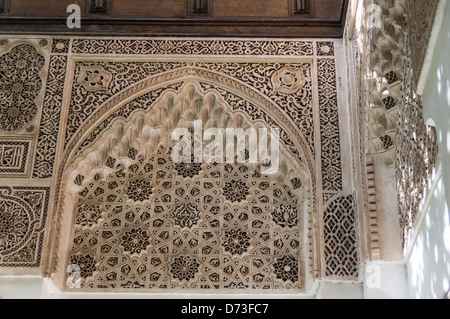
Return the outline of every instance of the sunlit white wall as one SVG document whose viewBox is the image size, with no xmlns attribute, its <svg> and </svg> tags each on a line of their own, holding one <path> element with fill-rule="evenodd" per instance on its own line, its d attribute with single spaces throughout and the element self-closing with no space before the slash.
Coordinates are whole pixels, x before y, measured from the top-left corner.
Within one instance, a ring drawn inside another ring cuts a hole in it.
<svg viewBox="0 0 450 319">
<path fill-rule="evenodd" d="M 442 298 L 450 287 L 450 218 L 447 200 L 444 191 L 444 186 L 443 179 L 440 179 L 432 195 L 431 195 L 429 204 L 420 227 L 417 232 L 417 236 L 408 261 L 408 270 L 410 298 Z"/>
<path fill-rule="evenodd" d="M 437 130 L 442 169 L 435 178 L 427 200 L 424 205 L 422 221 L 418 223 L 418 228 L 415 232 L 416 237 L 412 248 L 407 256 L 407 264 L 410 293 L 411 298 L 442 298 L 450 288 L 450 220 L 448 202 L 450 198 L 450 71 L 450 6 L 448 1 L 443 0 L 437 21 L 440 26 L 435 33 L 437 37 L 432 57 L 427 61 L 429 68 L 428 75 L 424 83 L 423 99 L 424 109 L 424 117 L 428 120 L 428 124 L 433 123 Z"/>
</svg>

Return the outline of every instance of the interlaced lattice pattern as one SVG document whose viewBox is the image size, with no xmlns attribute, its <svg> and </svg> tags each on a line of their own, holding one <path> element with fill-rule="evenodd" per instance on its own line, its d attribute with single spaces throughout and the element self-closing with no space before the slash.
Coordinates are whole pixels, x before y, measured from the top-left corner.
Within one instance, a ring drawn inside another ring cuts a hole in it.
<svg viewBox="0 0 450 319">
<path fill-rule="evenodd" d="M 423 107 L 420 96 L 418 96 L 414 88 L 413 67 L 411 53 L 407 46 L 407 54 L 404 60 L 404 72 L 402 84 L 402 98 L 399 105 L 399 115 L 397 140 L 396 169 L 401 231 L 402 235 L 403 245 L 406 246 L 411 238 L 412 231 L 429 182 L 438 159 L 437 136 L 435 128 L 425 124 L 423 113 Z"/>
<path fill-rule="evenodd" d="M 156 149 L 150 159 L 131 137 L 125 155 L 105 154 L 104 171 L 94 176 L 77 172 L 71 182 L 80 189 L 73 211 L 72 250 L 63 262 L 80 264 L 84 287 L 117 289 L 140 288 L 231 288 L 304 289 L 304 250 L 312 251 L 313 241 L 320 237 L 310 237 L 309 248 L 302 245 L 303 222 L 307 222 L 309 235 L 313 234 L 312 215 L 305 217 L 305 208 L 298 198 L 309 187 L 310 213 L 319 214 L 320 201 L 316 193 L 321 184 L 329 195 L 342 190 L 342 176 L 335 46 L 334 41 L 223 40 L 155 39 L 138 40 L 115 39 L 40 39 L 40 49 L 46 58 L 36 53 L 37 68 L 29 67 L 28 76 L 36 79 L 34 88 L 25 89 L 10 79 L 0 84 L 9 97 L 25 92 L 38 94 L 42 88 L 40 76 L 45 75 L 42 109 L 33 107 L 31 112 L 18 113 L 13 107 L 4 109 L 18 118 L 13 128 L 7 116 L 1 116 L 5 132 L 19 131 L 25 128 L 36 137 L 29 147 L 37 150 L 29 161 L 34 179 L 55 179 L 54 208 L 58 213 L 64 198 L 65 172 L 72 152 L 82 153 L 100 138 L 116 118 L 129 119 L 136 110 L 148 110 L 167 90 L 178 91 L 188 78 L 194 78 L 199 88 L 215 99 L 222 98 L 234 113 L 239 114 L 235 122 L 245 119 L 272 127 L 279 127 L 281 140 L 288 153 L 311 173 L 316 169 L 321 170 L 322 182 L 317 183 L 315 174 L 310 180 L 300 180 L 295 172 L 283 179 L 273 179 L 258 173 L 258 167 L 247 164 L 206 165 L 197 163 L 173 164 L 167 154 Z M 23 72 L 28 62 L 10 58 L 20 49 L 33 53 L 32 46 L 22 44 L 2 55 L 7 72 Z M 43 225 L 39 225 L 27 250 L 33 258 L 13 256 L 18 261 L 39 260 Z M 239 56 L 235 61 L 187 60 L 176 61 L 176 56 Z M 302 57 L 296 62 L 269 60 L 250 60 L 256 56 L 289 56 Z M 4 234 L 14 227 L 20 240 L 23 223 L 14 224 L 3 222 Z M 56 269 L 56 243 L 49 261 L 49 274 Z M 59 217 L 55 216 L 50 232 L 59 239 Z M 146 92 L 119 105 L 107 103 L 124 101 L 145 87 Z M 316 271 L 316 253 L 310 253 L 310 271 Z M 152 60 L 151 55 L 175 57 L 169 62 Z M 55 175 L 54 166 L 57 155 L 63 159 Z M 26 127 L 40 114 L 40 122 L 31 128 Z M 62 154 L 57 154 L 59 140 L 64 146 Z M 314 101 L 317 89 L 320 101 Z M 316 154 L 321 154 L 321 160 L 315 161 Z M 245 56 L 251 58 L 246 61 L 238 61 Z M 32 211 L 7 208 L 18 212 Z M 11 43 L 4 39 L 2 46 Z M 170 73 L 170 84 L 165 81 Z M 313 106 L 318 105 L 319 115 Z"/>
<path fill-rule="evenodd" d="M 184 118 L 188 117 L 192 120 L 198 114 L 204 118 L 211 112 L 213 120 L 227 128 L 232 122 L 247 127 L 247 120 L 240 114 L 234 114 L 226 102 L 210 89 L 205 93 L 197 83 L 189 82 L 174 90 L 167 90 L 146 112 L 139 110 L 127 122 L 115 121 L 105 134 L 115 140 L 126 139 L 114 137 L 120 126 L 133 135 L 134 143 L 124 148 L 120 144 L 116 145 L 100 138 L 94 145 L 110 145 L 98 163 L 102 168 L 81 172 L 83 166 L 78 167 L 71 184 L 79 188 L 75 209 L 92 217 L 88 223 L 73 224 L 72 247 L 66 262 L 70 263 L 74 256 L 88 256 L 96 262 L 92 275 L 81 280 L 83 289 L 180 289 L 219 289 L 236 288 L 259 289 L 304 289 L 303 225 L 305 212 L 303 183 L 292 169 L 285 166 L 275 175 L 268 176 L 261 173 L 261 164 L 239 163 L 173 163 L 170 143 L 163 134 L 160 139 L 144 139 L 159 131 L 150 129 L 150 125 L 160 126 L 169 116 L 173 125 L 188 125 Z M 100 146 L 97 151 L 79 154 L 94 159 L 104 148 Z M 296 190 L 287 176 L 292 176 Z M 179 117 L 164 115 L 160 110 Z M 144 95 L 136 100 L 149 98 Z M 101 217 L 97 219 L 98 207 Z M 192 155 L 184 157 L 196 158 Z"/>
<path fill-rule="evenodd" d="M 201 288 L 210 289 L 242 287 L 249 288 L 272 289 L 279 287 L 302 289 L 303 285 L 301 274 L 302 255 L 300 226 L 303 212 L 302 207 L 291 186 L 280 184 L 261 174 L 253 164 L 202 164 L 198 175 L 188 181 L 178 174 L 169 154 L 159 154 L 146 161 L 138 154 L 128 167 L 110 169 L 107 176 L 83 182 L 83 189 L 79 193 L 77 211 L 81 220 L 74 225 L 70 262 L 76 262 L 81 258 L 94 261 L 89 263 L 83 277 L 83 288 L 114 288 L 141 287 L 146 289 L 159 288 Z M 146 185 L 153 185 L 151 193 L 142 198 L 129 197 L 127 191 L 128 180 L 132 180 L 138 175 L 147 181 Z M 239 205 L 235 205 L 237 193 L 232 197 L 223 196 L 229 183 L 246 185 L 246 196 L 239 197 Z M 100 209 L 102 218 L 96 217 Z M 91 216 L 87 223 L 85 215 Z"/>
<path fill-rule="evenodd" d="M 0 57 L 0 130 L 7 132 L 14 132 L 23 129 L 26 125 L 34 120 L 38 112 L 38 105 L 34 102 L 41 91 L 42 87 L 42 81 L 40 72 L 44 66 L 45 60 L 43 56 L 39 54 L 33 46 L 26 44 L 21 44 L 16 46 L 9 52 Z"/>
<path fill-rule="evenodd" d="M 12 267 L 35 268 L 40 266 L 43 240 L 44 236 L 50 190 L 48 187 L 0 187 L 0 267 Z"/>
<path fill-rule="evenodd" d="M 353 196 L 347 196 L 338 198 L 330 203 L 323 215 L 324 233 L 324 241 L 325 247 L 324 252 L 324 256 L 326 267 L 325 272 L 326 276 L 341 278 L 357 278 L 359 271 L 359 259 L 356 219 L 353 200 Z"/>
</svg>

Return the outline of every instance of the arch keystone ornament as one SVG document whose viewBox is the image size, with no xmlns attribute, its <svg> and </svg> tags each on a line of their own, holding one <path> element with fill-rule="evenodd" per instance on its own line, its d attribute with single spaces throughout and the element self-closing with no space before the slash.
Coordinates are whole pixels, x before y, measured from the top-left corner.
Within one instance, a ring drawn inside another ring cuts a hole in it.
<svg viewBox="0 0 450 319">
<path fill-rule="evenodd" d="M 295 93 L 306 85 L 306 83 L 311 81 L 310 76 L 305 74 L 303 70 L 299 69 L 291 68 L 283 68 L 273 74 L 272 79 L 272 83 L 276 91 L 286 94 L 290 94 Z"/>
<path fill-rule="evenodd" d="M 109 85 L 111 81 L 112 74 L 110 72 L 106 71 L 100 66 L 93 66 L 89 67 L 85 67 L 81 68 L 79 77 L 78 78 L 78 83 L 84 86 L 87 91 L 91 91 L 95 92 L 96 91 L 107 90 Z"/>
</svg>

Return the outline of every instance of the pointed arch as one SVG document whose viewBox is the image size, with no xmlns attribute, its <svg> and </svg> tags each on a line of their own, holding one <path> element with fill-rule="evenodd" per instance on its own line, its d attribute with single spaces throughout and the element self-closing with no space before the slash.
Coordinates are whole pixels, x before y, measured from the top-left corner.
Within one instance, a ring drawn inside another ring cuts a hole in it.
<svg viewBox="0 0 450 319">
<path fill-rule="evenodd" d="M 222 99 L 234 97 L 239 100 L 246 101 L 250 108 L 238 110 L 239 105 L 235 105 L 233 112 L 240 115 L 242 119 L 250 120 L 252 113 L 258 112 L 261 116 L 260 122 L 280 128 L 284 147 L 292 160 L 286 161 L 283 165 L 289 164 L 291 171 L 287 176 L 292 176 L 293 181 L 301 184 L 300 179 L 292 174 L 293 163 L 297 162 L 297 167 L 304 167 L 306 174 L 303 180 L 307 185 L 309 199 L 308 212 L 309 216 L 315 211 L 314 206 L 316 202 L 314 192 L 308 191 L 315 188 L 314 158 L 306 142 L 295 126 L 270 99 L 253 90 L 248 86 L 235 79 L 199 68 L 188 67 L 175 70 L 158 75 L 137 83 L 112 97 L 93 113 L 68 143 L 59 171 L 58 179 L 59 207 L 58 211 L 62 211 L 69 175 L 62 172 L 73 172 L 73 162 L 86 147 L 94 142 L 94 136 L 99 132 L 105 131 L 107 127 L 111 128 L 111 124 L 114 120 L 119 121 L 117 115 L 122 111 L 130 117 L 139 117 L 139 110 L 134 112 L 126 105 L 147 94 L 154 92 L 176 92 L 175 88 L 187 82 L 196 82 L 205 91 L 215 91 L 216 98 Z M 49 274 L 55 270 L 58 252 L 56 244 L 50 265 Z M 54 229 L 53 242 L 58 242 L 60 238 L 61 226 L 57 224 Z M 311 224 L 313 219 L 307 216 L 304 220 Z M 124 129 L 119 126 L 115 126 L 119 131 Z M 160 100 L 155 100 L 150 104 L 156 104 Z M 307 226 L 311 233 L 311 225 Z M 308 256 L 311 260 L 316 257 Z M 108 160 L 104 156 L 102 160 Z M 103 150 L 104 155 L 107 150 Z"/>
</svg>

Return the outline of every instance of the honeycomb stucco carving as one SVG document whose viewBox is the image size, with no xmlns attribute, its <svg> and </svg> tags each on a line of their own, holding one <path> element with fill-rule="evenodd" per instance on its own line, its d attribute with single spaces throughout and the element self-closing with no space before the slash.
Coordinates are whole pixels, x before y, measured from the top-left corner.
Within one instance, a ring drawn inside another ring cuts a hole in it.
<svg viewBox="0 0 450 319">
<path fill-rule="evenodd" d="M 80 153 L 76 170 L 70 176 L 84 175 L 78 191 L 78 203 L 98 203 L 104 222 L 88 227 L 75 226 L 72 235 L 73 246 L 67 259 L 71 262 L 76 256 L 88 256 L 98 262 L 91 275 L 84 278 L 83 287 L 90 288 L 126 289 L 130 287 L 148 289 L 186 288 L 197 289 L 224 289 L 237 287 L 267 289 L 303 289 L 302 265 L 303 261 L 301 216 L 305 214 L 303 202 L 305 197 L 303 188 L 294 191 L 286 182 L 291 180 L 298 169 L 290 168 L 290 161 L 281 164 L 281 173 L 269 178 L 259 174 L 256 164 L 202 164 L 199 174 L 187 179 L 176 170 L 167 151 L 171 148 L 173 141 L 165 139 L 163 132 L 170 128 L 163 125 L 159 134 L 158 127 L 170 118 L 174 125 L 170 129 L 187 124 L 186 117 L 220 115 L 214 122 L 208 121 L 209 125 L 220 124 L 224 128 L 235 122 L 244 128 L 250 125 L 242 115 L 231 113 L 231 108 L 219 97 L 219 93 L 209 90 L 205 94 L 198 84 L 188 82 L 177 91 L 167 90 L 147 113 L 135 112 L 131 122 L 115 121 L 107 131 L 117 134 L 120 127 L 134 136 L 130 143 L 118 143 L 113 141 L 125 141 L 123 137 L 106 134 L 111 140 L 99 140 L 87 148 L 92 151 Z M 127 194 L 127 179 L 133 181 L 138 176 L 143 176 L 153 188 L 145 198 L 130 198 Z M 288 225 L 280 222 L 280 214 L 275 214 L 273 218 L 269 212 L 272 205 L 292 209 L 299 222 Z M 106 159 L 116 158 L 109 174 L 100 167 L 108 163 L 100 159 L 104 148 Z M 247 190 L 245 196 L 234 191 L 240 187 Z M 303 185 L 308 185 L 305 175 L 300 177 Z M 286 264 L 284 272 L 279 268 L 281 264 Z M 169 114 L 163 115 L 160 110 L 167 110 Z M 125 229 L 120 234 L 113 229 Z M 183 110 L 179 112 L 179 105 L 184 105 Z M 69 182 L 72 188 L 77 184 Z"/>
</svg>

